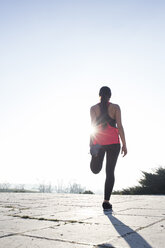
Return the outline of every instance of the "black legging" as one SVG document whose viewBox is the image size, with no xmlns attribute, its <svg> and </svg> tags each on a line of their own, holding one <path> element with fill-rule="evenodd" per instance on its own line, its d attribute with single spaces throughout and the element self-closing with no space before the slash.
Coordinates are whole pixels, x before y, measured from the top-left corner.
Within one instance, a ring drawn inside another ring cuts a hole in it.
<svg viewBox="0 0 165 248">
<path fill-rule="evenodd" d="M 115 167 L 120 150 L 120 144 L 113 144 L 111 145 L 104 145 L 100 150 L 97 156 L 97 157 L 92 156 L 90 167 L 92 171 L 92 172 L 96 174 L 100 172 L 102 168 L 104 156 L 106 151 L 106 176 L 104 192 L 104 199 L 109 201 L 112 191 L 114 184 L 115 179 L 114 174 Z"/>
</svg>

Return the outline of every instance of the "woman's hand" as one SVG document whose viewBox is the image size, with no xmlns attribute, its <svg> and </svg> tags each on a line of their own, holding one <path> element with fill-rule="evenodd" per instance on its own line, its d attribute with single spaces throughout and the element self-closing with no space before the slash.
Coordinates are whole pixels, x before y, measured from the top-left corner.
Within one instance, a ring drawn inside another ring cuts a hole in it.
<svg viewBox="0 0 165 248">
<path fill-rule="evenodd" d="M 123 158 L 127 153 L 127 149 L 126 145 L 123 145 L 122 147 L 121 154 L 123 154 Z"/>
</svg>

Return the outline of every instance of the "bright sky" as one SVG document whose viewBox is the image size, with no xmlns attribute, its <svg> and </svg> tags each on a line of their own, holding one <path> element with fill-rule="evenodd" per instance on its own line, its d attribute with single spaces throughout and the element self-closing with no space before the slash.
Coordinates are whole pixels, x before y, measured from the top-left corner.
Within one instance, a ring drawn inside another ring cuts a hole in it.
<svg viewBox="0 0 165 248">
<path fill-rule="evenodd" d="M 103 189 L 105 176 L 105 166 L 99 175 L 93 175 L 89 168 L 90 159 L 89 148 L 90 117 L 89 112 L 90 107 L 99 101 L 98 93 L 101 86 L 109 86 L 112 91 L 112 102 L 119 104 L 121 108 L 128 149 L 128 155 L 124 158 L 120 155 L 116 169 L 116 176 L 115 189 L 120 189 L 130 186 L 137 185 L 137 181 L 141 178 L 141 171 L 150 171 L 154 168 L 165 164 L 164 146 L 165 134 L 164 130 L 165 122 L 164 110 L 165 78 L 164 70 L 165 60 L 165 14 L 165 2 L 160 0 L 120 0 L 116 1 L 106 0 L 16 0 L 0 0 L 0 7 L 0 111 L 0 182 L 19 183 L 38 183 L 42 182 L 55 184 L 61 182 L 66 185 L 70 182 L 76 182 L 92 190 Z"/>
</svg>

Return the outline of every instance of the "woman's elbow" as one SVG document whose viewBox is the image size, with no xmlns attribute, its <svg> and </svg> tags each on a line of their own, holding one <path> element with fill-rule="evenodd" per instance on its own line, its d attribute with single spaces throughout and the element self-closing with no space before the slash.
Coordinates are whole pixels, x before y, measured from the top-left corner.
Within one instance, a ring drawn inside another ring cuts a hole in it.
<svg viewBox="0 0 165 248">
<path fill-rule="evenodd" d="M 122 130 L 123 130 L 123 128 L 122 124 L 118 125 L 117 126 L 117 127 L 119 131 Z"/>
</svg>

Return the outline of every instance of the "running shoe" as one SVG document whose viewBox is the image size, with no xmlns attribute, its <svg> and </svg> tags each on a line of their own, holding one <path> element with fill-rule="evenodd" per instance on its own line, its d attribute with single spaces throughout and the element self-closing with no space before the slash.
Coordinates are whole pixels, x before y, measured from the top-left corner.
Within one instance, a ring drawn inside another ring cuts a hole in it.
<svg viewBox="0 0 165 248">
<path fill-rule="evenodd" d="M 107 211 L 112 210 L 112 204 L 111 204 L 107 202 L 103 202 L 102 206 L 104 211 Z"/>
</svg>

